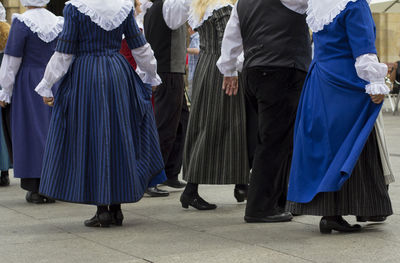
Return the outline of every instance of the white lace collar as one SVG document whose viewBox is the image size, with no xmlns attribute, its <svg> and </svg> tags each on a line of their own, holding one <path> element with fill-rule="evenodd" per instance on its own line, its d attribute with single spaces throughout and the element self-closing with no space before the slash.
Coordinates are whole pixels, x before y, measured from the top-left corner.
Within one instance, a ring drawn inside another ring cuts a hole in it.
<svg viewBox="0 0 400 263">
<path fill-rule="evenodd" d="M 199 27 L 212 16 L 214 11 L 229 6 L 233 7 L 233 5 L 228 3 L 217 3 L 213 5 L 211 5 L 209 6 L 206 11 L 202 19 L 197 15 L 193 8 L 193 6 L 191 6 L 189 13 L 189 17 L 188 22 L 192 29 L 198 28 Z"/>
<path fill-rule="evenodd" d="M 125 21 L 129 14 L 133 9 L 133 2 L 129 0 L 72 0 L 65 3 L 70 4 L 76 7 L 78 11 L 90 17 L 91 21 L 95 23 L 103 29 L 107 31 L 113 30 L 117 28 Z"/>
<path fill-rule="evenodd" d="M 307 22 L 311 30 L 315 33 L 322 30 L 325 25 L 332 23 L 335 18 L 345 9 L 349 2 L 363 1 L 365 0 L 308 0 L 307 18 Z M 372 0 L 366 0 L 368 3 Z"/>
<path fill-rule="evenodd" d="M 14 14 L 12 19 L 17 19 L 22 22 L 34 33 L 36 33 L 41 40 L 47 43 L 51 42 L 57 38 L 63 28 L 64 18 L 55 16 L 54 14 L 44 8 L 36 8 L 28 10 L 22 14 Z"/>
</svg>

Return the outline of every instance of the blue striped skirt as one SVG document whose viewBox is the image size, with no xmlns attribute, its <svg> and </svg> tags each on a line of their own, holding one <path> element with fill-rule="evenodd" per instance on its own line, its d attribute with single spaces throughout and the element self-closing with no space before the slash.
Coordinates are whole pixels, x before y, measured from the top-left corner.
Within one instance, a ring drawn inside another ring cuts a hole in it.
<svg viewBox="0 0 400 263">
<path fill-rule="evenodd" d="M 151 103 L 151 87 L 143 83 L 125 59 L 118 53 L 108 55 L 90 54 L 77 56 L 69 71 L 62 81 L 55 97 L 55 103 L 44 157 L 43 170 L 41 180 L 40 191 L 43 195 L 69 202 L 102 205 L 137 202 L 143 197 L 144 192 L 148 185 L 165 181 L 164 164 L 160 150 L 157 131 Z"/>
</svg>

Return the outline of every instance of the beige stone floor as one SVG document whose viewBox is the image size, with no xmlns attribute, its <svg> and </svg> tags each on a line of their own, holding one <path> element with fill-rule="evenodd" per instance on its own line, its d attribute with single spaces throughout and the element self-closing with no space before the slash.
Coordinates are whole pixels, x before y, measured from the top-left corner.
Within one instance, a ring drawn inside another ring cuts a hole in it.
<svg viewBox="0 0 400 263">
<path fill-rule="evenodd" d="M 179 200 L 180 192 L 174 192 L 168 198 L 145 198 L 137 204 L 124 205 L 123 209 L 126 219 L 122 228 L 92 229 L 84 227 L 82 222 L 95 212 L 95 207 L 58 202 L 53 205 L 42 206 L 27 204 L 24 200 L 24 192 L 18 187 L 18 181 L 13 179 L 11 187 L 0 189 L 0 263 L 23 262 L 75 262 L 255 262 L 400 262 L 400 116 L 385 115 L 385 121 L 392 162 L 399 181 L 391 186 L 390 191 L 395 212 L 384 224 L 368 224 L 362 233 L 321 235 L 318 229 L 319 218 L 306 216 L 296 217 L 292 223 L 260 224 L 247 224 L 243 222 L 244 204 L 237 204 L 233 196 L 233 186 L 203 186 L 199 189 L 206 199 L 215 202 L 219 207 L 214 211 L 199 212 L 192 209 L 186 211 L 180 207 Z M 350 216 L 349 221 L 355 222 Z"/>
</svg>

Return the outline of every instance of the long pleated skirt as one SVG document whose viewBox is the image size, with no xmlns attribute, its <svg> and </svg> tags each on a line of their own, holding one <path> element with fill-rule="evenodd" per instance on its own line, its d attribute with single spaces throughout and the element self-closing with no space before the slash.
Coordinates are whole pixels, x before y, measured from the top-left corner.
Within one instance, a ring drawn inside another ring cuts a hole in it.
<svg viewBox="0 0 400 263">
<path fill-rule="evenodd" d="M 223 77 L 216 66 L 219 55 L 203 52 L 200 55 L 193 81 L 193 89 L 190 116 L 186 138 L 183 163 L 183 175 L 185 180 L 191 183 L 206 184 L 247 184 L 249 180 L 249 168 L 247 151 L 246 134 L 245 109 L 244 91 L 241 87 L 237 96 L 227 96 L 222 89 Z"/>
<path fill-rule="evenodd" d="M 323 216 L 349 215 L 362 216 L 388 216 L 393 213 L 390 199 L 382 167 L 375 128 L 371 133 L 350 178 L 345 183 L 340 191 L 336 192 L 325 192 L 317 194 L 311 202 L 303 204 L 289 201 L 286 206 L 290 212 L 297 214 Z"/>
<path fill-rule="evenodd" d="M 123 56 L 116 53 L 104 56 L 95 54 L 81 55 L 77 57 L 61 84 L 55 98 L 55 105 L 51 121 L 48 139 L 45 152 L 40 192 L 46 196 L 69 202 L 102 205 L 137 202 L 142 198 L 145 190 L 153 179 L 160 183 L 166 179 L 151 102 L 151 87 L 143 83 Z"/>
</svg>

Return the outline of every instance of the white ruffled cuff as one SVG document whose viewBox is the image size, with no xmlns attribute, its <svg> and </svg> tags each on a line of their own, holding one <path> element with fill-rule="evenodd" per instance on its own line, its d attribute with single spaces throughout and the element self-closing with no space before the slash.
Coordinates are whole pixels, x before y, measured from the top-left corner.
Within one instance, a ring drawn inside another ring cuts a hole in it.
<svg viewBox="0 0 400 263">
<path fill-rule="evenodd" d="M 35 89 L 35 90 L 40 96 L 50 98 L 54 97 L 52 92 L 51 87 L 49 88 L 50 85 L 49 85 L 45 79 L 42 79 L 42 80 Z"/>
<path fill-rule="evenodd" d="M 143 83 L 145 83 L 151 85 L 152 87 L 157 86 L 159 86 L 162 82 L 162 81 L 159 75 L 157 74 L 154 76 L 149 75 L 151 74 L 147 74 L 143 71 L 138 68 L 136 69 L 137 73 L 141 79 Z"/>
<path fill-rule="evenodd" d="M 379 95 L 383 94 L 384 95 L 389 94 L 390 90 L 387 85 L 386 85 L 384 81 L 380 81 L 382 82 L 375 82 L 371 83 L 366 86 L 366 93 L 372 95 Z"/>
<path fill-rule="evenodd" d="M 10 104 L 11 102 L 11 97 L 12 95 L 7 93 L 5 90 L 0 90 L 0 101 L 6 102 L 6 103 Z"/>
</svg>

